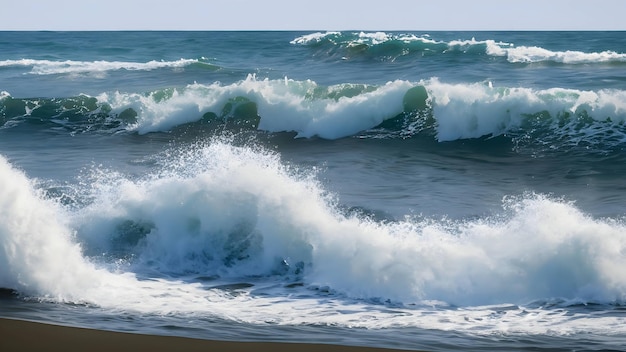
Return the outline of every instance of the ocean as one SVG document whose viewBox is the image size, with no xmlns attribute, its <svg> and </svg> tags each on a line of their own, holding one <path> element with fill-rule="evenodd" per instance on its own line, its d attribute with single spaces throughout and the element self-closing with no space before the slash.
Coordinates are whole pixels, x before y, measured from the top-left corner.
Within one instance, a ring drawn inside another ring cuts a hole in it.
<svg viewBox="0 0 626 352">
<path fill-rule="evenodd" d="M 0 32 L 0 316 L 99 329 L 226 340 L 317 342 L 433 351 L 524 350 L 625 350 L 626 337 L 626 32 L 149 32 Z"/>
</svg>

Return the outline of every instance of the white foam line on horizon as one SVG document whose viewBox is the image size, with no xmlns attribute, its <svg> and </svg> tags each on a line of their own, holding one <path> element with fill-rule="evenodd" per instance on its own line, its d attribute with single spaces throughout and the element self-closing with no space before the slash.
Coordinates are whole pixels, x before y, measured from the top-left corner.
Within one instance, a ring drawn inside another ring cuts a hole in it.
<svg viewBox="0 0 626 352">
<path fill-rule="evenodd" d="M 143 70 L 147 71 L 156 69 L 169 67 L 176 68 L 183 67 L 201 61 L 194 59 L 181 59 L 174 61 L 159 61 L 153 60 L 145 63 L 139 62 L 109 61 L 100 60 L 96 61 L 81 61 L 69 60 L 59 61 L 30 59 L 10 60 L 0 61 L 0 67 L 13 67 L 17 66 L 28 67 L 32 67 L 30 74 L 43 75 L 70 73 L 83 73 L 102 72 L 119 70 L 123 69 L 128 70 Z"/>
</svg>

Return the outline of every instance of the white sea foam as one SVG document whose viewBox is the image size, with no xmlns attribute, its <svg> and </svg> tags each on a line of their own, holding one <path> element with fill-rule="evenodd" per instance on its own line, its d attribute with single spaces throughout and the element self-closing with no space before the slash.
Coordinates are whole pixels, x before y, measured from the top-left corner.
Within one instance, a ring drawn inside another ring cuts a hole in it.
<svg viewBox="0 0 626 352">
<path fill-rule="evenodd" d="M 530 63 L 548 61 L 559 63 L 570 64 L 598 63 L 615 62 L 626 62 L 626 53 L 619 53 L 612 51 L 593 52 L 587 53 L 587 52 L 567 50 L 568 51 L 553 51 L 543 48 L 534 46 L 530 47 L 525 46 L 513 47 L 505 47 L 493 41 L 485 41 L 487 48 L 486 53 L 495 56 L 505 56 L 509 62 L 518 63 Z"/>
<path fill-rule="evenodd" d="M 258 80 L 253 75 L 244 80 L 228 85 L 216 83 L 210 85 L 194 84 L 182 89 L 174 89 L 165 94 L 161 91 L 145 95 L 129 93 L 102 94 L 97 97 L 100 102 L 109 104 L 117 114 L 130 107 L 138 112 L 137 123 L 129 128 L 140 133 L 166 131 L 182 124 L 197 121 L 208 111 L 219 115 L 225 106 L 234 99 L 243 98 L 256 104 L 260 120 L 258 129 L 271 132 L 296 131 L 299 137 L 318 136 L 329 140 L 353 135 L 376 126 L 403 113 L 403 100 L 408 91 L 415 86 L 424 86 L 428 94 L 428 103 L 431 107 L 438 139 L 444 141 L 503 134 L 517 129 L 538 114 L 545 114 L 555 135 L 570 133 L 559 124 L 559 118 L 568 114 L 573 116 L 584 115 L 598 122 L 611 121 L 614 125 L 626 121 L 626 91 L 616 90 L 587 91 L 561 88 L 544 89 L 497 87 L 490 83 L 451 84 L 442 82 L 435 78 L 419 82 L 393 81 L 381 86 L 369 86 L 345 84 L 328 87 L 322 87 L 312 81 L 276 80 Z M 595 130 L 589 130 L 589 138 L 593 137 Z M 585 136 L 586 131 L 575 131 Z"/>
<path fill-rule="evenodd" d="M 465 138 L 475 138 L 488 135 L 499 135 L 517 128 L 531 115 L 547 111 L 553 119 L 565 113 L 576 114 L 583 112 L 597 121 L 605 121 L 609 119 L 615 123 L 623 123 L 626 119 L 626 91 L 609 90 L 591 91 L 557 88 L 538 90 L 527 88 L 495 88 L 490 84 L 445 84 L 435 79 L 425 82 L 433 103 L 433 114 L 437 122 L 437 132 L 439 141 L 447 141 Z M 555 126 L 559 120 L 555 119 L 553 133 L 558 134 L 565 131 Z"/>
<path fill-rule="evenodd" d="M 374 32 L 372 33 L 360 32 L 358 36 L 360 38 L 357 40 L 366 43 L 370 43 L 374 45 L 380 44 L 389 41 L 392 37 L 386 33 L 384 32 Z"/>
<path fill-rule="evenodd" d="M 30 74 L 41 75 L 66 74 L 101 74 L 109 71 L 124 70 L 138 70 L 147 71 L 164 68 L 181 68 L 200 61 L 193 59 L 182 59 L 175 61 L 155 61 L 143 62 L 105 61 L 104 60 L 92 61 L 80 61 L 70 60 L 60 61 L 46 60 L 24 59 L 18 60 L 6 60 L 0 61 L 0 67 L 31 67 Z"/>
<path fill-rule="evenodd" d="M 288 259 L 310 262 L 310 247 L 305 227 L 299 228 L 299 222 L 310 222 L 335 216 L 325 208 L 321 191 L 312 181 L 299 181 L 290 177 L 275 155 L 258 152 L 247 148 L 235 148 L 219 142 L 204 149 L 192 150 L 177 157 L 169 153 L 167 163 L 172 168 L 137 182 L 108 173 L 93 184 L 97 187 L 92 190 L 97 201 L 82 211 L 76 219 L 79 231 L 90 246 L 108 251 L 111 240 L 120 235 L 118 226 L 128 220 L 147 226 L 149 233 L 139 244 L 142 248 L 138 255 L 143 262 L 159 263 L 164 271 L 185 272 L 192 270 L 216 270 L 220 275 L 243 276 L 269 274 Z M 254 257 L 252 261 L 243 261 L 235 268 L 225 264 L 233 254 Z"/>
<path fill-rule="evenodd" d="M 0 189 L 0 265 L 0 287 L 8 287 L 28 293 L 41 293 L 55 297 L 73 296 L 90 284 L 85 279 L 95 270 L 81 255 L 80 247 L 72 241 L 73 234 L 70 228 L 60 220 L 58 215 L 62 213 L 61 209 L 54 203 L 42 199 L 22 172 L 13 168 L 4 158 L 0 156 L 0 178 L 2 185 Z"/>
<path fill-rule="evenodd" d="M 567 64 L 582 64 L 616 62 L 626 62 L 626 54 L 608 50 L 600 52 L 586 52 L 573 50 L 555 51 L 535 46 L 516 46 L 515 44 L 492 40 L 462 39 L 447 41 L 440 41 L 432 39 L 428 36 L 424 35 L 419 36 L 415 34 L 397 34 L 382 32 L 365 32 L 353 33 L 331 32 L 322 33 L 318 32 L 298 37 L 290 42 L 292 44 L 309 45 L 327 39 L 337 45 L 350 46 L 356 44 L 363 44 L 374 46 L 391 41 L 401 41 L 407 44 L 418 42 L 431 45 L 433 50 L 443 52 L 452 49 L 459 49 L 463 51 L 478 47 L 487 54 L 493 56 L 505 57 L 510 63 L 522 63 L 551 62 Z"/>
<path fill-rule="evenodd" d="M 526 302 L 561 299 L 577 302 L 621 303 L 626 297 L 626 275 L 622 269 L 626 263 L 626 225 L 615 220 L 592 219 L 569 203 L 536 195 L 506 199 L 501 216 L 459 222 L 411 220 L 395 223 L 380 223 L 339 214 L 312 176 L 288 170 L 273 153 L 216 143 L 166 155 L 164 169 L 137 181 L 105 170 L 94 176 L 91 189 L 82 189 L 94 202 L 84 208 L 69 211 L 41 198 L 25 176 L 1 158 L 0 221 L 0 286 L 14 288 L 28 294 L 62 301 L 87 302 L 107 309 L 164 314 L 207 315 L 253 323 L 300 324 L 334 324 L 374 328 L 412 326 L 479 333 L 544 333 L 561 334 L 595 331 L 602 334 L 608 325 L 624 333 L 626 324 L 618 317 L 573 316 L 548 309 L 523 307 Z M 198 275 L 218 275 L 231 280 L 252 280 L 265 295 L 244 289 L 237 294 L 206 288 L 202 284 L 168 277 L 191 273 Z M 129 232 L 119 226 L 132 222 L 146 227 L 138 239 L 128 241 Z M 298 277 L 305 286 L 296 289 L 280 288 L 283 275 Z M 371 303 L 370 299 L 417 304 L 391 308 Z M 109 269 L 113 257 L 132 258 L 130 264 Z M 152 280 L 138 280 L 133 272 L 152 273 Z M 321 305 L 316 292 L 321 292 L 326 303 Z M 448 303 L 462 308 L 446 309 Z"/>
<path fill-rule="evenodd" d="M 115 227 L 126 220 L 148 224 L 149 231 L 133 250 L 140 263 L 158 266 L 161 271 L 210 273 L 235 278 L 276 273 L 284 265 L 304 268 L 303 279 L 307 284 L 330 288 L 349 297 L 362 299 L 377 298 L 408 303 L 435 301 L 464 306 L 508 303 L 521 304 L 537 300 L 557 298 L 586 301 L 620 302 L 626 298 L 626 275 L 621 269 L 626 263 L 626 227 L 618 221 L 593 219 L 582 213 L 571 204 L 537 195 L 506 199 L 502 216 L 454 223 L 443 221 L 406 221 L 395 223 L 379 223 L 354 217 L 346 217 L 337 212 L 313 179 L 293 177 L 274 155 L 214 142 L 209 146 L 178 156 L 168 154 L 168 160 L 175 166 L 172 170 L 138 182 L 122 178 L 100 181 L 95 203 L 79 213 L 74 225 L 87 246 L 107 251 L 112 239 L 119 235 Z"/>
<path fill-rule="evenodd" d="M 380 31 L 378 32 L 363 32 L 353 33 L 331 32 L 317 32 L 301 36 L 296 38 L 290 42 L 291 44 L 308 45 L 315 43 L 318 43 L 326 39 L 335 43 L 336 44 L 347 44 L 348 46 L 356 44 L 378 45 L 394 40 L 398 40 L 406 43 L 419 42 L 433 44 L 440 44 L 445 42 L 436 41 L 432 39 L 427 35 L 418 36 L 414 34 L 392 34 Z"/>
<path fill-rule="evenodd" d="M 341 32 L 331 31 L 324 32 L 326 33 L 317 32 L 301 36 L 294 39 L 289 43 L 294 44 L 310 44 L 315 42 L 319 42 L 325 38 L 329 36 L 336 36 L 341 34 Z"/>
<path fill-rule="evenodd" d="M 408 81 L 395 81 L 354 96 L 344 96 L 337 99 L 329 96 L 315 97 L 316 83 L 311 81 L 277 80 L 259 80 L 251 75 L 246 80 L 228 85 L 217 83 L 210 85 L 194 84 L 183 90 L 174 90 L 170 98 L 162 100 L 155 99 L 155 95 L 125 94 L 118 93 L 99 95 L 98 100 L 111 105 L 117 112 L 131 107 L 139 113 L 138 122 L 133 128 L 142 133 L 168 130 L 175 126 L 199 120 L 205 112 L 220 112 L 230 99 L 242 97 L 256 103 L 261 120 L 258 129 L 274 132 L 287 131 L 296 131 L 300 137 L 319 136 L 323 138 L 333 139 L 348 136 L 360 131 L 373 127 L 402 112 L 402 100 L 406 91 L 413 86 Z M 330 91 L 344 89 L 348 84 L 334 87 L 329 87 Z"/>
<path fill-rule="evenodd" d="M 0 156 L 0 235 L 0 287 L 18 290 L 23 295 L 30 295 L 47 300 L 96 304 L 113 309 L 128 309 L 134 306 L 141 311 L 157 311 L 170 303 L 177 308 L 198 299 L 205 299 L 206 294 L 201 297 L 197 294 L 184 294 L 198 289 L 193 285 L 188 285 L 184 288 L 177 287 L 176 283 L 159 280 L 144 282 L 138 281 L 132 273 L 115 273 L 99 267 L 83 256 L 81 247 L 76 241 L 76 234 L 69 225 L 67 213 L 57 204 L 43 198 L 30 181 L 22 172 L 13 168 L 4 157 Z M 141 306 L 144 299 L 149 300 L 145 306 Z M 169 294 L 170 291 L 176 291 L 176 294 Z"/>
</svg>

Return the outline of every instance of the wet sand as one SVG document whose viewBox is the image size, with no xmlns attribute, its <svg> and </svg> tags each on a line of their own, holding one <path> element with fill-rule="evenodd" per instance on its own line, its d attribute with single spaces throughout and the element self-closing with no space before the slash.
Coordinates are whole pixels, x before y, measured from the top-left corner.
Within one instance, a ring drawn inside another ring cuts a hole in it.
<svg viewBox="0 0 626 352">
<path fill-rule="evenodd" d="M 166 336 L 157 336 L 69 327 L 26 321 L 0 318 L 0 351 L 6 352 L 19 351 L 87 351 L 91 352 L 102 351 L 112 352 L 131 351 L 149 351 L 153 352 L 168 351 L 209 351 L 228 352 L 233 351 L 244 352 L 248 351 L 299 352 L 311 352 L 315 351 L 334 352 L 372 352 L 395 351 L 390 349 L 319 344 L 284 343 L 262 342 L 237 342 L 208 340 Z"/>
</svg>

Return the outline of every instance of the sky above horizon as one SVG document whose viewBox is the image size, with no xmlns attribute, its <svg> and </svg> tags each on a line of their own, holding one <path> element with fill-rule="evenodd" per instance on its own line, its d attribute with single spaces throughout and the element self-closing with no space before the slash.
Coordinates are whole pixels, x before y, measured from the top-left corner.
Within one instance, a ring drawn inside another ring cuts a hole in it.
<svg viewBox="0 0 626 352">
<path fill-rule="evenodd" d="M 527 0 L 521 1 L 491 0 L 432 0 L 428 1 L 410 0 L 387 0 L 378 2 L 349 0 L 318 0 L 314 1 L 282 0 L 232 0 L 224 1 L 176 0 L 106 0 L 5 0 L 1 7 L 0 30 L 626 30 L 626 0 Z"/>
</svg>

